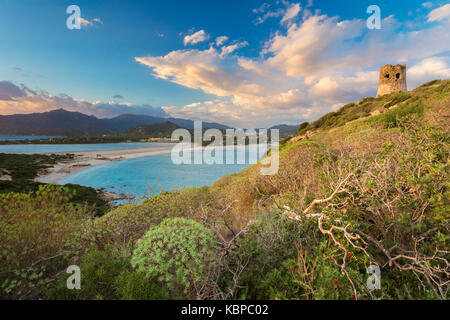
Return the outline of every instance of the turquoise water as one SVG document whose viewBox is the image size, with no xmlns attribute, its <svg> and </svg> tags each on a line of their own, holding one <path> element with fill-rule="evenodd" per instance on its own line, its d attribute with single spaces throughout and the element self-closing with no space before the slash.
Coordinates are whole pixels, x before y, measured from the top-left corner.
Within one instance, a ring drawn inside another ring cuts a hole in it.
<svg viewBox="0 0 450 320">
<path fill-rule="evenodd" d="M 15 141 L 16 140 L 36 140 L 43 139 L 58 138 L 62 138 L 62 136 L 22 136 L 4 135 L 0 135 L 0 141 L 3 140 Z"/>
<path fill-rule="evenodd" d="M 93 167 L 70 176 L 61 182 L 61 184 L 71 183 L 98 188 L 104 188 L 108 191 L 118 193 L 124 193 L 139 197 L 151 194 L 149 187 L 156 193 L 163 191 L 169 191 L 176 188 L 210 185 L 221 177 L 241 170 L 248 166 L 248 158 L 249 152 L 247 148 L 245 154 L 247 159 L 246 164 L 238 164 L 228 165 L 222 164 L 202 165 L 187 164 L 175 165 L 171 160 L 171 154 L 163 154 L 115 162 L 101 166 Z"/>
<path fill-rule="evenodd" d="M 173 145 L 169 143 L 140 143 L 116 143 L 94 144 L 30 144 L 8 145 L 0 145 L 0 153 L 30 154 L 43 153 L 52 153 L 85 151 L 89 151 L 124 150 L 141 148 L 154 147 L 160 147 L 169 145 Z"/>
</svg>

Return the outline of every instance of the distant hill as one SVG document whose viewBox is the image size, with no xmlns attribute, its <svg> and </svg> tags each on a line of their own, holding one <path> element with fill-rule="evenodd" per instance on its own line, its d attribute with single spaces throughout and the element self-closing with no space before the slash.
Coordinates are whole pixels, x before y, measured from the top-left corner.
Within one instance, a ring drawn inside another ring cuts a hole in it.
<svg viewBox="0 0 450 320">
<path fill-rule="evenodd" d="M 60 135 L 69 136 L 91 134 L 99 134 L 116 133 L 124 131 L 137 126 L 143 126 L 164 123 L 168 121 L 180 127 L 188 129 L 193 129 L 195 123 L 191 120 L 171 118 L 164 118 L 141 115 L 126 114 L 110 119 L 99 119 L 94 116 L 90 116 L 77 112 L 72 112 L 61 109 L 50 111 L 49 112 L 28 114 L 23 114 L 0 116 L 0 134 L 15 135 Z M 203 122 L 203 128 L 211 128 L 226 129 L 230 127 L 221 124 Z"/>
<path fill-rule="evenodd" d="M 161 123 L 157 123 L 150 125 L 143 125 L 135 126 L 126 130 L 121 133 L 132 136 L 149 136 L 159 138 L 166 137 L 170 137 L 173 131 L 181 127 L 168 121 Z"/>
<path fill-rule="evenodd" d="M 90 134 L 95 133 L 101 133 L 108 130 L 96 117 L 86 115 L 78 112 L 70 112 L 60 109 L 48 112 L 40 113 L 0 116 L 0 134 L 21 135 L 72 135 L 86 133 Z"/>
<path fill-rule="evenodd" d="M 280 134 L 280 138 L 284 138 L 288 136 L 294 135 L 298 131 L 299 127 L 298 125 L 288 125 L 284 124 L 280 125 L 274 126 L 268 129 L 278 129 Z"/>
</svg>

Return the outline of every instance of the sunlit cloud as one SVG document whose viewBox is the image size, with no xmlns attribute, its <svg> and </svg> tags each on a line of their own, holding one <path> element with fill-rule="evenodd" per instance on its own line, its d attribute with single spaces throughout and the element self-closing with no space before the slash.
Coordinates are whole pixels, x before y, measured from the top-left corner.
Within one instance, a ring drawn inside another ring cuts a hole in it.
<svg viewBox="0 0 450 320">
<path fill-rule="evenodd" d="M 185 46 L 190 45 L 188 44 L 193 45 L 207 40 L 211 37 L 203 30 L 200 30 L 190 35 L 187 35 L 185 36 L 183 41 Z"/>
<path fill-rule="evenodd" d="M 220 46 L 222 45 L 230 39 L 226 36 L 219 36 L 221 37 L 217 37 L 215 42 L 216 46 Z"/>
<path fill-rule="evenodd" d="M 374 96 L 377 90 L 379 66 L 389 63 L 408 63 L 409 89 L 434 78 L 448 78 L 449 60 L 444 56 L 450 51 L 450 23 L 448 19 L 435 20 L 432 24 L 414 28 L 405 28 L 407 21 L 401 23 L 392 15 L 382 19 L 383 30 L 367 30 L 365 19 L 343 19 L 318 13 L 306 13 L 296 21 L 302 8 L 291 3 L 282 14 L 285 27 L 268 38 L 257 57 L 247 57 L 239 54 L 238 48 L 248 44 L 244 42 L 233 42 L 229 45 L 219 48 L 213 46 L 204 50 L 174 50 L 162 56 L 135 57 L 136 61 L 150 68 L 154 76 L 191 89 L 200 90 L 217 98 L 181 106 L 163 106 L 164 110 L 173 116 L 219 122 L 233 126 L 267 126 L 282 122 L 293 124 L 306 120 L 311 120 L 346 103 L 358 100 L 366 96 Z M 267 13 L 271 8 L 263 4 L 255 13 Z"/>
<path fill-rule="evenodd" d="M 446 19 L 450 17 L 450 4 L 447 4 L 443 6 L 435 9 L 430 12 L 428 16 L 428 21 L 431 22 L 436 21 L 440 21 Z"/>
<path fill-rule="evenodd" d="M 293 4 L 289 7 L 281 20 L 281 23 L 285 23 L 289 22 L 296 17 L 297 17 L 301 9 L 300 4 L 298 3 L 294 4 Z"/>
<path fill-rule="evenodd" d="M 113 101 L 105 103 L 98 101 L 93 102 L 74 98 L 66 94 L 54 95 L 44 92 L 34 91 L 23 85 L 19 86 L 8 81 L 0 81 L 0 114 L 4 115 L 17 114 L 39 113 L 63 108 L 68 111 L 79 112 L 89 115 L 93 115 L 100 118 L 108 118 L 127 113 L 132 114 L 140 114 L 165 117 L 167 115 L 161 108 L 153 107 L 149 105 L 136 105 L 126 102 L 117 102 Z"/>
<path fill-rule="evenodd" d="M 103 25 L 103 21 L 99 18 L 94 18 L 90 20 L 86 19 L 82 17 L 80 17 L 80 23 L 82 27 L 93 27 L 95 25 L 99 25 L 99 24 Z"/>
<path fill-rule="evenodd" d="M 424 59 L 415 65 L 410 68 L 407 72 L 408 85 L 413 88 L 419 86 L 425 82 L 437 79 L 441 79 L 441 80 L 450 78 L 450 59 L 447 57 L 440 56 L 442 57 L 432 57 Z"/>
</svg>

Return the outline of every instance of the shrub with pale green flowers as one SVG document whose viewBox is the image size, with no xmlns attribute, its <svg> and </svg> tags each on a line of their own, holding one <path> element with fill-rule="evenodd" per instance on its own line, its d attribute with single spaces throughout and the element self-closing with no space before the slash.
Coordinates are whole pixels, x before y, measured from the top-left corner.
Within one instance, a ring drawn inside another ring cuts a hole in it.
<svg viewBox="0 0 450 320">
<path fill-rule="evenodd" d="M 215 268 L 215 259 L 216 245 L 217 241 L 213 232 L 205 227 L 200 223 L 195 221 L 183 218 L 170 218 L 164 220 L 161 224 L 150 229 L 139 242 L 134 252 L 131 262 L 138 272 L 141 272 L 149 278 L 157 278 L 160 282 L 166 286 L 173 296 L 193 298 L 197 296 L 205 285 L 208 274 Z"/>
</svg>

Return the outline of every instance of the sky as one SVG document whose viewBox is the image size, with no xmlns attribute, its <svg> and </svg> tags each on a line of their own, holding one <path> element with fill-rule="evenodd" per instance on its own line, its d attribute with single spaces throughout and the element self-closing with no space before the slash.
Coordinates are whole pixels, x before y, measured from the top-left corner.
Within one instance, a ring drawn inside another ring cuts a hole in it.
<svg viewBox="0 0 450 320">
<path fill-rule="evenodd" d="M 0 0 L 0 111 L 1 115 L 41 112 L 62 108 L 107 119 L 125 113 L 165 116 L 216 122 L 236 127 L 267 127 L 279 124 L 295 124 L 316 119 L 324 114 L 363 97 L 376 95 L 379 67 L 385 64 L 407 64 L 408 90 L 430 80 L 450 78 L 450 1 L 380 0 L 339 1 L 315 0 L 292 1 L 282 0 L 200 0 L 102 1 Z M 70 15 L 66 11 L 70 5 L 78 5 L 81 13 L 81 29 L 68 29 L 66 23 Z M 366 11 L 371 4 L 380 7 L 380 29 L 368 29 L 367 20 L 372 14 Z"/>
</svg>

